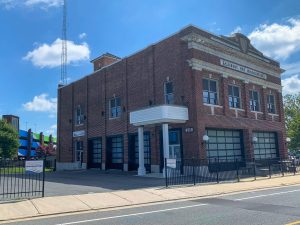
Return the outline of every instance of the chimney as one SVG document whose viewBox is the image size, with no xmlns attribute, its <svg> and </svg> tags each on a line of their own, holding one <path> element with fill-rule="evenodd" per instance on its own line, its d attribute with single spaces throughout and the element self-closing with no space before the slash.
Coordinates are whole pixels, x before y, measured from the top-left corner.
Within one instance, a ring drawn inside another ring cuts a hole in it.
<svg viewBox="0 0 300 225">
<path fill-rule="evenodd" d="M 114 63 L 115 62 L 120 60 L 121 58 L 118 57 L 114 55 L 109 53 L 106 53 L 92 60 L 91 63 L 93 63 L 94 67 L 94 71 L 98 70 L 106 66 L 108 66 Z"/>
</svg>

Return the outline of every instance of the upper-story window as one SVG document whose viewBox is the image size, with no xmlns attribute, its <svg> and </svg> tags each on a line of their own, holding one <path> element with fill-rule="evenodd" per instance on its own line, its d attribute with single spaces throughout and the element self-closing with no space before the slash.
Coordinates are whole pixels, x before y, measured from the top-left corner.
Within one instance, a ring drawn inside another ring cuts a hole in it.
<svg viewBox="0 0 300 225">
<path fill-rule="evenodd" d="M 80 105 L 79 104 L 76 108 L 75 113 L 75 123 L 76 125 L 80 125 L 83 124 L 84 117 L 82 109 Z"/>
<path fill-rule="evenodd" d="M 229 103 L 229 107 L 234 108 L 241 108 L 240 95 L 240 88 L 237 86 L 229 85 L 228 88 Z"/>
<path fill-rule="evenodd" d="M 110 114 L 110 118 L 116 118 L 120 117 L 121 113 L 121 102 L 120 97 L 115 97 L 109 101 Z"/>
<path fill-rule="evenodd" d="M 275 113 L 275 99 L 274 95 L 268 95 L 267 98 L 267 105 L 268 113 L 276 114 Z"/>
<path fill-rule="evenodd" d="M 208 79 L 203 79 L 203 102 L 207 104 L 217 105 L 218 103 L 218 94 L 217 81 Z"/>
<path fill-rule="evenodd" d="M 259 94 L 257 91 L 251 90 L 249 91 L 250 99 L 250 110 L 253 111 L 260 111 L 260 107 Z"/>
<path fill-rule="evenodd" d="M 173 83 L 171 82 L 165 82 L 164 86 L 165 102 L 167 104 L 174 104 L 174 98 L 173 87 Z"/>
</svg>

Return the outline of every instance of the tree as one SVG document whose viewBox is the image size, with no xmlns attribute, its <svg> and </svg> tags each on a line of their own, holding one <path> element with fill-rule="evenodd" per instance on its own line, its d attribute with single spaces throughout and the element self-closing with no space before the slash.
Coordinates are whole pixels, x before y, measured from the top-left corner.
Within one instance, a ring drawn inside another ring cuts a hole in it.
<svg viewBox="0 0 300 225">
<path fill-rule="evenodd" d="M 56 153 L 56 146 L 51 143 L 50 142 L 48 146 L 39 146 L 37 149 L 36 154 L 37 152 L 37 157 L 40 158 L 46 158 L 48 156 L 54 156 Z"/>
<path fill-rule="evenodd" d="M 300 151 L 300 93 L 296 95 L 285 95 L 284 100 L 285 122 L 287 130 L 287 136 L 291 138 L 291 142 L 289 144 L 289 149 L 293 150 L 294 151 Z"/>
<path fill-rule="evenodd" d="M 0 119 L 0 158 L 5 159 L 12 159 L 16 157 L 17 157 L 17 155 L 19 144 L 19 140 L 18 133 L 11 125 L 4 121 L 5 120 Z"/>
</svg>

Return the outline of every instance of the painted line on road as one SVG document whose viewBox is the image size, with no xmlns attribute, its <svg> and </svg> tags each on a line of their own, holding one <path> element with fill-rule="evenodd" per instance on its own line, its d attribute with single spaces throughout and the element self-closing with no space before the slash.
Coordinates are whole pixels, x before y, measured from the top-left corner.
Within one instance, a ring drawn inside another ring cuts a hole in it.
<svg viewBox="0 0 300 225">
<path fill-rule="evenodd" d="M 87 220 L 78 221 L 65 223 L 55 224 L 58 225 L 67 225 L 76 224 L 92 222 L 97 221 L 108 220 L 112 219 L 128 217 L 135 216 L 150 214 L 164 212 L 170 211 L 183 209 L 190 208 L 198 207 L 208 205 L 206 204 L 198 204 L 194 205 L 186 206 L 181 207 L 171 208 L 159 210 L 144 212 L 129 214 L 122 215 L 116 216 L 106 217 L 93 219 Z"/>
<path fill-rule="evenodd" d="M 300 223 L 300 221 L 297 221 L 290 223 L 284 225 L 299 225 Z"/>
<path fill-rule="evenodd" d="M 300 189 L 296 189 L 296 190 L 287 191 L 283 192 L 279 192 L 268 194 L 254 196 L 248 197 L 237 199 L 233 200 L 236 201 L 240 201 L 244 200 L 257 198 L 271 196 L 284 194 L 296 192 L 300 191 Z"/>
</svg>

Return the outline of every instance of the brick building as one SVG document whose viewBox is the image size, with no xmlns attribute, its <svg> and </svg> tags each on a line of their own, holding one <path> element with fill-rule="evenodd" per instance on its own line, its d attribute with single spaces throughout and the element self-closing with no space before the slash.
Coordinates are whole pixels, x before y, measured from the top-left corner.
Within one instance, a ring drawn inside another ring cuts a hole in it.
<svg viewBox="0 0 300 225">
<path fill-rule="evenodd" d="M 94 72 L 68 85 L 59 87 L 58 92 L 58 169 L 96 168 L 109 169 L 135 170 L 144 163 L 146 170 L 159 173 L 163 167 L 163 157 L 182 159 L 194 157 L 204 159 L 218 158 L 230 162 L 235 160 L 250 159 L 254 158 L 259 159 L 283 157 L 287 155 L 286 139 L 280 77 L 282 72 L 279 63 L 265 56 L 251 45 L 250 40 L 244 35 L 237 33 L 230 37 L 218 36 L 193 26 L 189 26 L 176 33 L 128 57 L 120 58 L 107 53 L 91 61 L 94 66 Z M 139 174 L 143 174 L 143 168 L 139 168 Z"/>
</svg>

